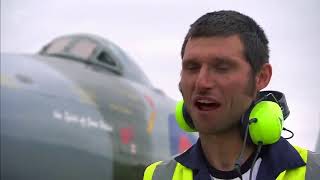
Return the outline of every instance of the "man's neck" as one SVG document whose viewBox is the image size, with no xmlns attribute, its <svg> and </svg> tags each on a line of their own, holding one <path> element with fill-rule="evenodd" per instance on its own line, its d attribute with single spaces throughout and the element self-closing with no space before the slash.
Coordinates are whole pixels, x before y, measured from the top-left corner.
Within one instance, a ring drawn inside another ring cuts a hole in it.
<svg viewBox="0 0 320 180">
<path fill-rule="evenodd" d="M 226 133 L 214 134 L 205 134 L 199 133 L 200 137 L 201 144 L 205 157 L 210 164 L 210 165 L 219 170 L 224 171 L 230 171 L 234 169 L 235 162 L 239 157 L 243 144 L 243 140 L 240 134 L 240 129 L 235 129 L 237 130 L 230 131 Z M 241 163 L 245 162 L 255 150 L 255 146 L 246 144 Z"/>
</svg>

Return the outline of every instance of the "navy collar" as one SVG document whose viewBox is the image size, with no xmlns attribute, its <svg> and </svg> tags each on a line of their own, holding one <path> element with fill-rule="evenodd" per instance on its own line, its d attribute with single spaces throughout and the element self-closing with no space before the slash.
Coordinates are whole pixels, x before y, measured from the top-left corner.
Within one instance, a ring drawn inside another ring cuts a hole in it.
<svg viewBox="0 0 320 180">
<path fill-rule="evenodd" d="M 306 164 L 300 155 L 296 150 L 288 141 L 281 137 L 279 141 L 277 143 L 263 147 L 261 157 L 262 157 L 262 161 L 258 172 L 257 179 L 273 180 L 277 178 L 280 173 L 288 169 L 299 168 L 297 167 L 305 166 Z"/>
<path fill-rule="evenodd" d="M 271 145 L 263 146 L 261 153 L 262 162 L 261 162 L 259 170 L 257 176 L 257 180 L 274 180 L 282 172 L 288 169 L 292 169 L 306 165 L 302 158 L 292 145 L 286 140 L 282 138 L 278 142 Z M 186 167 L 193 170 L 195 180 L 211 180 L 210 176 L 208 167 L 207 167 L 205 158 L 203 154 L 200 140 L 199 138 L 196 144 L 195 144 L 185 152 L 179 156 L 175 157 L 175 160 Z"/>
</svg>

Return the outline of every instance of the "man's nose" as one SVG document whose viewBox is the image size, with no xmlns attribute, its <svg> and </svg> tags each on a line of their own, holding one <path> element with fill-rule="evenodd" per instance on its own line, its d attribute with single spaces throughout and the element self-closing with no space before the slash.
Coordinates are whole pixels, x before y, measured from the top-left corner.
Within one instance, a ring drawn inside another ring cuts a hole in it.
<svg viewBox="0 0 320 180">
<path fill-rule="evenodd" d="M 196 88 L 199 90 L 203 90 L 212 88 L 214 84 L 214 80 L 210 72 L 210 69 L 207 67 L 201 67 L 201 68 L 198 75 L 196 82 Z"/>
</svg>

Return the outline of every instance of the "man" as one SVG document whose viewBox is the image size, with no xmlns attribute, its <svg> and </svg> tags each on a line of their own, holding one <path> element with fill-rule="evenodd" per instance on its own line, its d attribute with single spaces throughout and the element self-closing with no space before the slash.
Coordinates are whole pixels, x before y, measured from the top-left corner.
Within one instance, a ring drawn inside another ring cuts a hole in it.
<svg viewBox="0 0 320 180">
<path fill-rule="evenodd" d="M 241 119 L 251 105 L 258 97 L 259 92 L 268 85 L 272 75 L 272 67 L 269 63 L 269 55 L 268 40 L 262 28 L 250 17 L 234 11 L 218 11 L 203 15 L 192 24 L 185 38 L 181 51 L 182 61 L 181 80 L 179 85 L 184 101 L 184 105 L 192 120 L 193 127 L 199 132 L 199 141 L 185 152 L 168 162 L 158 162 L 151 165 L 145 170 L 144 180 L 153 179 L 180 179 L 187 180 L 195 179 L 199 180 L 222 179 L 253 179 L 261 180 L 284 179 L 320 179 L 319 154 L 313 154 L 302 148 L 291 146 L 286 140 L 282 138 L 273 144 L 263 146 L 261 153 L 256 144 L 250 143 L 244 143 L 244 139 L 241 133 Z M 241 151 L 242 159 L 238 159 Z M 254 161 L 256 153 L 258 160 Z"/>
</svg>

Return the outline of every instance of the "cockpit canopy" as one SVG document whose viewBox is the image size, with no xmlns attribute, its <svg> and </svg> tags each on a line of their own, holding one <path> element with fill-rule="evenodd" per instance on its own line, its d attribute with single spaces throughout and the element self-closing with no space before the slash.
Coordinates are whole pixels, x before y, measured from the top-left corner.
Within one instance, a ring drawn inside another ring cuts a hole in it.
<svg viewBox="0 0 320 180">
<path fill-rule="evenodd" d="M 59 37 L 55 39 L 51 42 L 42 48 L 40 52 L 41 55 L 54 56 L 62 57 L 66 59 L 74 60 L 90 64 L 98 65 L 108 71 L 112 72 L 117 75 L 122 76 L 129 79 L 144 85 L 148 86 L 152 86 L 150 82 L 146 76 L 143 72 L 126 53 L 115 44 L 105 39 L 93 35 L 83 34 L 76 35 L 71 35 Z"/>
</svg>

